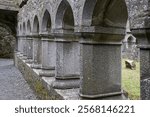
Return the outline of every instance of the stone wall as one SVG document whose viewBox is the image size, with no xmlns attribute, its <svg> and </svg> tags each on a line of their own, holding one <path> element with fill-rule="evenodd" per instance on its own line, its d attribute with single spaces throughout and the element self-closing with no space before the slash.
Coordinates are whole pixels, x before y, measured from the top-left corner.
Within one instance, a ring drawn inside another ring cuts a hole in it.
<svg viewBox="0 0 150 117">
<path fill-rule="evenodd" d="M 16 39 L 12 33 L 11 29 L 6 25 L 1 23 L 0 24 L 0 58 L 13 58 L 14 49 L 15 47 L 15 43 Z"/>
</svg>

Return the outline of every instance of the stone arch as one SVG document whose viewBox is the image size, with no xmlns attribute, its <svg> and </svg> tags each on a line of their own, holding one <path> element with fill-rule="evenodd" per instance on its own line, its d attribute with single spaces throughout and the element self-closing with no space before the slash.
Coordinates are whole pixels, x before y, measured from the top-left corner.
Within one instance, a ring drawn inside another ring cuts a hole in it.
<svg viewBox="0 0 150 117">
<path fill-rule="evenodd" d="M 39 33 L 39 20 L 37 16 L 38 15 L 35 15 L 33 23 L 33 33 Z"/>
<path fill-rule="evenodd" d="M 46 9 L 43 16 L 42 20 L 42 24 L 41 29 L 42 27 L 42 32 L 50 31 L 51 27 L 51 16 L 48 10 Z"/>
<path fill-rule="evenodd" d="M 126 5 L 125 0 L 91 0 L 86 0 L 84 5 L 82 19 L 82 25 L 87 26 L 102 26 L 117 27 L 121 27 L 125 28 L 126 27 L 127 17 L 128 19 L 128 14 Z"/>
<path fill-rule="evenodd" d="M 129 35 L 131 36 L 128 36 L 127 41 L 132 43 L 136 43 L 136 39 L 133 35 Z"/>
<path fill-rule="evenodd" d="M 31 31 L 31 24 L 29 19 L 27 22 L 27 33 L 29 34 Z"/>
<path fill-rule="evenodd" d="M 129 34 L 125 36 L 124 42 L 131 42 L 136 43 L 136 38 L 131 34 Z"/>
<path fill-rule="evenodd" d="M 71 6 L 67 0 L 62 0 L 61 3 L 60 3 L 56 13 L 56 18 L 55 22 L 56 24 L 56 28 L 70 29 L 74 29 L 74 17 L 73 10 Z"/>
</svg>

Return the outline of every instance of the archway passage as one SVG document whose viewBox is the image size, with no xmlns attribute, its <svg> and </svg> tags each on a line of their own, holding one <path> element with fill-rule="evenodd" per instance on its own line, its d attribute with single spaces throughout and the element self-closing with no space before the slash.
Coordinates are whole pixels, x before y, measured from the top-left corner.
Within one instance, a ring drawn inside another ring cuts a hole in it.
<svg viewBox="0 0 150 117">
<path fill-rule="evenodd" d="M 74 29 L 74 18 L 73 11 L 69 3 L 67 3 L 69 2 L 65 0 L 61 0 L 63 1 L 61 2 L 57 11 L 56 18 L 56 28 L 70 29 Z"/>
<path fill-rule="evenodd" d="M 128 14 L 127 16 L 126 4 L 124 0 L 91 0 L 93 1 L 89 0 L 86 0 L 83 13 L 83 25 L 90 26 L 104 26 L 108 27 L 106 26 L 117 27 L 123 27 L 123 29 L 126 25 L 127 18 Z"/>
</svg>

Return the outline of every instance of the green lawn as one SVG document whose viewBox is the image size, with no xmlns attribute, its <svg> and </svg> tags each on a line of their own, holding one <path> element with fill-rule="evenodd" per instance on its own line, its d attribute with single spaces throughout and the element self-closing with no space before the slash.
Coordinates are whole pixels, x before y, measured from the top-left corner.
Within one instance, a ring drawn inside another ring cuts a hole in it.
<svg viewBox="0 0 150 117">
<path fill-rule="evenodd" d="M 140 63 L 138 62 L 136 62 L 136 70 L 132 70 L 128 69 L 125 68 L 125 60 L 122 60 L 122 86 L 124 90 L 128 93 L 130 99 L 132 100 L 136 100 L 140 99 Z"/>
</svg>

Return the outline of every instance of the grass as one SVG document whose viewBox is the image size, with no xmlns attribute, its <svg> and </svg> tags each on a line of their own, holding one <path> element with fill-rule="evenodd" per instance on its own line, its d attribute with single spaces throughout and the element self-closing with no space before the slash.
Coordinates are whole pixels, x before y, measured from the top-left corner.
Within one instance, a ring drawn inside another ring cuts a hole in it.
<svg viewBox="0 0 150 117">
<path fill-rule="evenodd" d="M 122 62 L 122 88 L 127 92 L 130 99 L 133 100 L 139 100 L 140 98 L 140 63 L 138 62 L 136 62 L 136 70 L 132 70 L 125 68 L 125 59 L 123 59 Z"/>
</svg>

